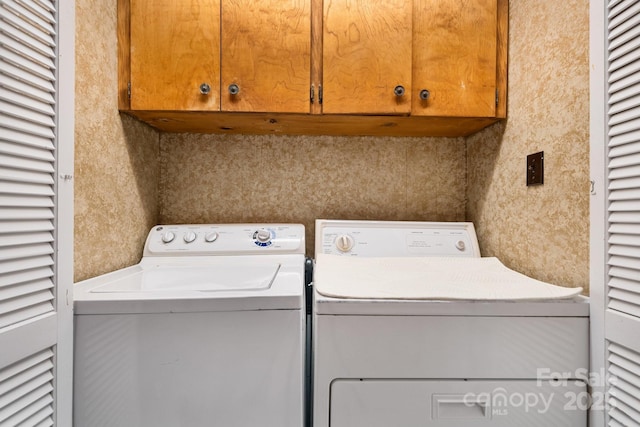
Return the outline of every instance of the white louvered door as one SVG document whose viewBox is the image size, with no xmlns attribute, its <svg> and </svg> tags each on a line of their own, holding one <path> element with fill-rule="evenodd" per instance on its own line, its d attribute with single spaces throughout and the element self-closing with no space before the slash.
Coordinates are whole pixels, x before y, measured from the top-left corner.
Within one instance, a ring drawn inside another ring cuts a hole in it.
<svg viewBox="0 0 640 427">
<path fill-rule="evenodd" d="M 607 73 L 606 176 L 606 221 L 607 249 L 606 256 L 604 306 L 605 368 L 607 372 L 606 425 L 640 427 L 640 3 L 636 0 L 610 0 L 607 6 Z"/>
<path fill-rule="evenodd" d="M 64 6 L 53 0 L 0 0 L 0 426 L 70 426 L 72 330 L 71 290 L 72 234 L 73 108 L 73 61 L 74 1 L 67 1 Z M 64 31 L 61 27 L 62 20 L 68 26 Z"/>
</svg>

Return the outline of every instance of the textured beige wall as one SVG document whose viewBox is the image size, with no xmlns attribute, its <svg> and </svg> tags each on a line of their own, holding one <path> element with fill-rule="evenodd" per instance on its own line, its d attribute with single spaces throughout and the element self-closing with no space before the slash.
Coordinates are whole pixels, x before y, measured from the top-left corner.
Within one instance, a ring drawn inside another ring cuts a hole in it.
<svg viewBox="0 0 640 427">
<path fill-rule="evenodd" d="M 135 264 L 139 259 L 148 229 L 158 220 L 158 158 L 159 136 L 154 130 L 128 117 L 119 117 L 117 106 L 116 4 L 113 0 L 76 0 L 76 95 L 75 166 L 75 231 L 74 242 L 75 260 L 74 264 L 76 281 Z"/>
<path fill-rule="evenodd" d="M 156 223 L 284 221 L 303 223 L 307 229 L 307 253 L 312 254 L 315 218 L 430 220 L 474 220 L 484 255 L 497 255 L 508 265 L 534 277 L 567 286 L 586 286 L 588 282 L 588 1 L 582 0 L 531 2 L 523 0 L 510 0 L 509 93 L 509 120 L 467 139 L 309 137 L 160 134 L 130 118 L 118 116 L 116 97 L 116 1 L 106 0 L 77 0 L 76 189 L 75 265 L 77 281 L 133 264 L 139 259 L 147 230 Z M 525 155 L 545 150 L 545 186 L 525 187 Z"/>
<path fill-rule="evenodd" d="M 468 179 L 468 195 L 467 218 L 476 224 L 483 255 L 500 257 L 509 266 L 539 279 L 567 286 L 589 286 L 589 73 L 588 60 L 589 38 L 589 5 L 587 0 L 543 1 L 511 0 L 510 9 L 508 120 L 467 139 Z M 545 181 L 543 186 L 526 187 L 526 155 L 544 150 Z"/>
<path fill-rule="evenodd" d="M 316 218 L 402 220 L 465 220 L 465 144 L 462 138 L 387 138 L 351 137 L 244 136 L 184 134 L 161 134 L 161 223 L 292 222 L 305 224 L 308 254 L 313 255 L 314 222 Z"/>
</svg>

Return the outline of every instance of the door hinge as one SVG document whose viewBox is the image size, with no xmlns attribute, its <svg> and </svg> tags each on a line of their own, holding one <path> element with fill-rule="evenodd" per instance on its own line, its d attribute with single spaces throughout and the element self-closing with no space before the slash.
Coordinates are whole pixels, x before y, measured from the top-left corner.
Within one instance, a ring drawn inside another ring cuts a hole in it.
<svg viewBox="0 0 640 427">
<path fill-rule="evenodd" d="M 495 94 L 495 104 L 497 108 L 499 104 L 499 91 L 500 90 L 496 89 Z"/>
<path fill-rule="evenodd" d="M 318 92 L 319 104 L 322 104 L 323 102 L 323 90 L 322 85 L 319 85 Z"/>
<path fill-rule="evenodd" d="M 310 93 L 310 101 L 313 105 L 314 102 L 315 94 L 315 88 L 314 84 L 311 84 Z"/>
<path fill-rule="evenodd" d="M 128 82 L 127 85 L 127 95 L 128 99 L 131 99 L 131 82 Z"/>
</svg>

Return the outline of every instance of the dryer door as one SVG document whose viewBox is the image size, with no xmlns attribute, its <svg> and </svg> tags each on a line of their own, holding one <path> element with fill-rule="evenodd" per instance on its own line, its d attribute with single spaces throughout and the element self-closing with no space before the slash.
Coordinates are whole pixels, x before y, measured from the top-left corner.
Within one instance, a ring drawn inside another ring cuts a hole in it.
<svg viewBox="0 0 640 427">
<path fill-rule="evenodd" d="M 560 425 L 570 427 L 583 427 L 587 425 L 587 408 L 589 404 L 589 396 L 584 382 L 574 380 L 553 382 L 538 380 L 423 380 L 401 379 L 346 379 L 333 381 L 331 388 L 331 427 L 386 427 L 392 425 L 400 425 L 404 427 L 449 427 L 453 425 L 472 425 L 476 427 L 535 427 L 543 425 Z"/>
</svg>

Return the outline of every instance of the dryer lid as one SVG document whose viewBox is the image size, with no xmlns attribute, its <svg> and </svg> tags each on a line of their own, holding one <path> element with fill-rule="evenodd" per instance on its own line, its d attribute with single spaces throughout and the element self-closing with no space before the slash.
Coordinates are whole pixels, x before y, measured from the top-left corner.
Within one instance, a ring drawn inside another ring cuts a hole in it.
<svg viewBox="0 0 640 427">
<path fill-rule="evenodd" d="M 582 288 L 567 288 L 539 281 L 507 268 L 496 257 L 479 258 L 413 257 L 353 257 L 322 254 L 317 254 L 314 283 L 317 292 L 328 297 L 343 298 L 372 299 L 450 300 L 490 301 L 546 300 L 571 298 L 582 293 Z"/>
</svg>

